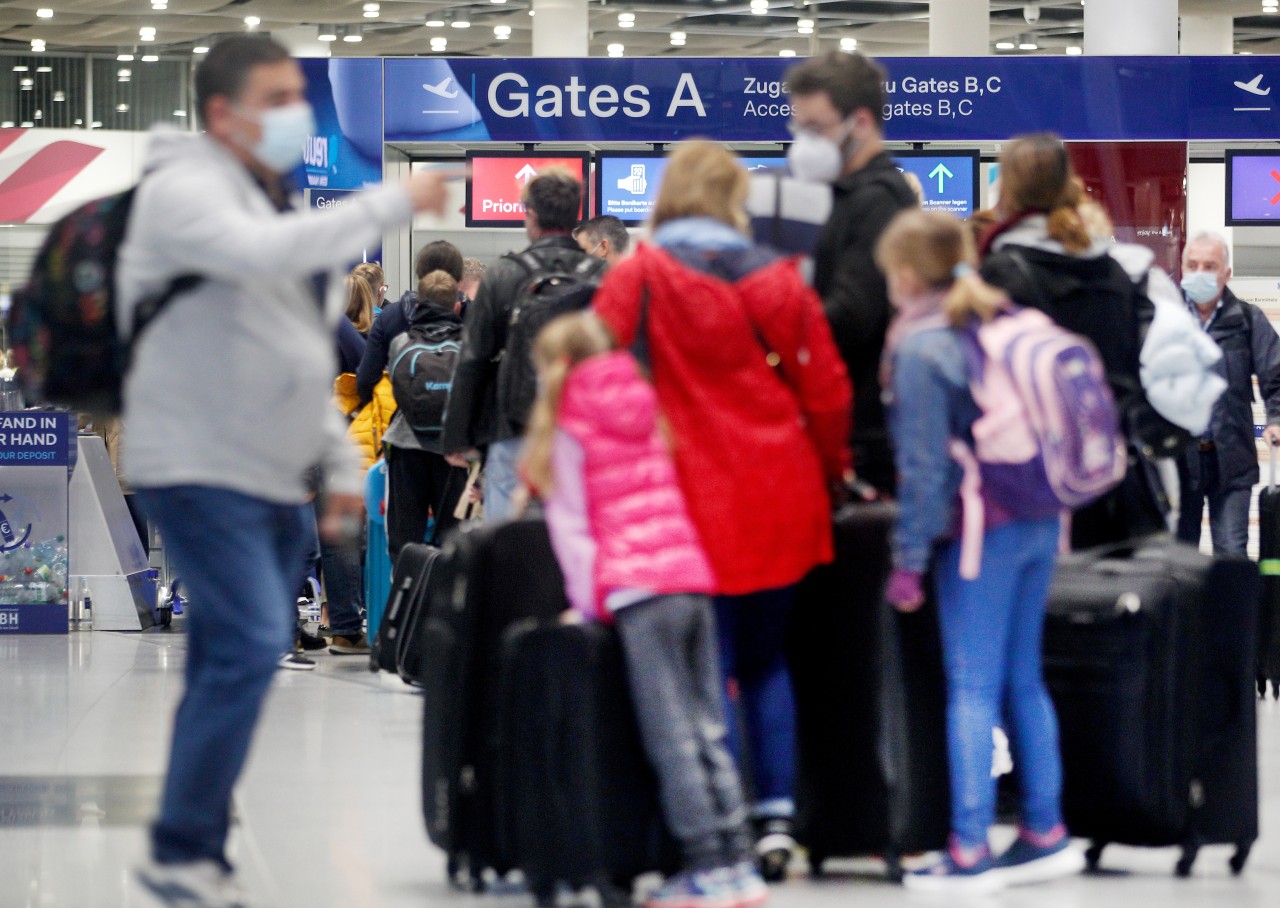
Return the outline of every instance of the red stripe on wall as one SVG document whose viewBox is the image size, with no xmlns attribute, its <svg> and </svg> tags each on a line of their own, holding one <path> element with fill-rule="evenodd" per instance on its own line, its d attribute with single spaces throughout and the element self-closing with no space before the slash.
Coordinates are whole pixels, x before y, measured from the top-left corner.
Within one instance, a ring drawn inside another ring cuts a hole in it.
<svg viewBox="0 0 1280 908">
<path fill-rule="evenodd" d="M 70 141 L 57 141 L 41 149 L 0 184 L 0 222 L 25 222 L 50 200 L 105 149 Z"/>
</svg>

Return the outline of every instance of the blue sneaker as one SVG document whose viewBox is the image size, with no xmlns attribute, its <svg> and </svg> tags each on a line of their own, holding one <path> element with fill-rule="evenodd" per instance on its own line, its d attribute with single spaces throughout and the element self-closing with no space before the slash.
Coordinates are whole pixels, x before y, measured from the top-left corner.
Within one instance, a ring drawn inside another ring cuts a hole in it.
<svg viewBox="0 0 1280 908">
<path fill-rule="evenodd" d="M 769 893 L 768 885 L 760 874 L 754 862 L 749 860 L 744 860 L 729 869 L 731 884 L 737 896 L 737 908 L 759 908 L 766 903 Z"/>
<path fill-rule="evenodd" d="M 906 874 L 903 879 L 904 887 L 913 891 L 943 894 L 965 893 L 970 894 L 988 894 L 1002 889 L 1006 883 L 994 872 L 995 868 L 989 849 L 984 846 L 976 851 L 973 857 L 967 859 L 962 849 L 953 843 L 949 849 L 941 855 L 937 861 L 924 869 Z"/>
<path fill-rule="evenodd" d="M 1077 874 L 1083 871 L 1085 864 L 1084 856 L 1077 850 L 1070 847 L 1070 839 L 1061 825 L 1047 834 L 1039 835 L 1021 829 L 1017 839 L 994 863 L 995 873 L 1007 885 L 1022 885 L 1048 881 Z"/>
<path fill-rule="evenodd" d="M 739 899 L 732 875 L 721 870 L 695 872 L 683 872 L 671 877 L 648 896 L 644 903 L 645 908 L 738 908 Z"/>
</svg>

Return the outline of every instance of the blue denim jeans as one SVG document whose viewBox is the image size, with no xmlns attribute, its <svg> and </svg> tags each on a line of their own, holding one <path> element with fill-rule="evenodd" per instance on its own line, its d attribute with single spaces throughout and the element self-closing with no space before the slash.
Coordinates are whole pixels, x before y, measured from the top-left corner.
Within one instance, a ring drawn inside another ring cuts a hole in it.
<svg viewBox="0 0 1280 908">
<path fill-rule="evenodd" d="M 153 855 L 160 864 L 210 859 L 228 866 L 224 855 L 232 790 L 246 760 L 253 731 L 281 653 L 291 650 L 296 626 L 296 600 L 314 520 L 308 505 L 278 505 L 225 489 L 193 486 L 141 489 L 136 492 L 148 517 L 158 528 L 191 600 L 186 619 L 188 642 L 184 693 L 175 717 L 169 763 L 159 816 L 152 829 Z"/>
<path fill-rule="evenodd" d="M 969 582 L 959 577 L 960 544 L 954 540 L 943 547 L 936 574 L 948 699 L 947 719 L 951 788 L 952 831 L 965 848 L 987 844 L 988 830 L 995 820 L 996 782 L 991 776 L 994 726 L 1002 724 L 1008 734 L 1020 785 L 1021 821 L 1026 828 L 1043 834 L 1061 822 L 1062 773 L 1056 717 L 1042 678 L 1041 644 L 1047 594 L 1053 571 L 1059 536 L 1059 520 L 1018 521 L 985 533 L 980 576 Z"/>
<path fill-rule="evenodd" d="M 486 521 L 506 520 L 512 516 L 512 499 L 518 484 L 517 466 L 524 439 L 518 437 L 491 443 L 488 448 L 484 465 L 483 481 L 484 515 Z"/>
<path fill-rule="evenodd" d="M 794 788 L 796 749 L 795 703 L 785 648 L 796 587 L 787 587 L 744 595 L 716 597 L 715 604 L 720 653 L 720 668 L 726 682 L 726 715 L 728 719 L 728 742 L 741 767 L 749 765 L 754 817 L 791 817 L 794 812 Z M 745 765 L 736 704 L 728 698 L 728 679 L 736 680 L 750 757 Z"/>
<path fill-rule="evenodd" d="M 304 558 L 304 570 L 311 570 L 317 558 L 320 563 L 328 611 L 328 626 L 334 634 L 353 639 L 363 633 L 363 575 L 358 551 L 349 545 L 327 543 L 320 537 L 318 530 L 319 513 L 312 503 L 313 526 L 309 543 L 310 548 Z"/>
<path fill-rule="evenodd" d="M 1245 555 L 1247 549 L 1249 512 L 1252 495 L 1252 488 L 1222 490 L 1217 451 L 1197 452 L 1193 450 L 1187 457 L 1199 457 L 1199 474 L 1197 482 L 1186 468 L 1180 471 L 1181 488 L 1177 538 L 1198 547 L 1201 539 L 1204 507 L 1207 500 L 1209 508 L 1210 530 L 1214 554 Z"/>
</svg>

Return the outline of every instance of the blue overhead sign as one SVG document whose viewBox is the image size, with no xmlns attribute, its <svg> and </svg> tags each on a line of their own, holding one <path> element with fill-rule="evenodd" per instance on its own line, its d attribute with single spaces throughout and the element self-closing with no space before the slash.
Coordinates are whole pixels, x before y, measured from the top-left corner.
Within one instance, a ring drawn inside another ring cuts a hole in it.
<svg viewBox="0 0 1280 908">
<path fill-rule="evenodd" d="M 790 139 L 785 127 L 791 112 L 784 74 L 795 61 L 775 58 L 502 59 L 486 58 L 388 58 L 383 63 L 386 141 L 621 142 L 667 142 L 700 136 L 726 141 L 784 142 Z M 1001 140 L 1025 131 L 1052 130 L 1075 140 L 1269 140 L 1280 134 L 1280 90 L 1280 59 L 1253 57 L 1070 57 L 888 58 L 880 61 L 888 71 L 884 112 L 887 138 L 893 141 L 956 141 Z"/>
</svg>

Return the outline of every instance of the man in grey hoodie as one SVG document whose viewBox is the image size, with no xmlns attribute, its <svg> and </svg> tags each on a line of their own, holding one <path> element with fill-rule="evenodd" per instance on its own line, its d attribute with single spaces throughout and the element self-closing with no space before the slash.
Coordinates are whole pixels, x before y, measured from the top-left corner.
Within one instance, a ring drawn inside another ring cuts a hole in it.
<svg viewBox="0 0 1280 908">
<path fill-rule="evenodd" d="M 196 73 L 197 100 L 205 134 L 155 133 L 117 267 L 121 330 L 129 329 L 137 304 L 186 274 L 198 277 L 138 339 L 125 388 L 124 469 L 150 519 L 158 525 L 191 595 L 185 689 L 177 714 L 160 816 L 152 829 L 152 863 L 139 871 L 139 880 L 163 902 L 188 906 L 243 906 L 225 854 L 232 789 L 246 759 L 254 727 L 281 652 L 292 648 L 296 592 L 303 574 L 309 512 L 307 474 L 318 466 L 324 473 L 327 498 L 320 531 L 337 539 L 362 513 L 357 455 L 346 440 L 342 418 L 329 403 L 336 323 L 342 316 L 340 267 L 386 230 L 409 221 L 414 211 L 442 210 L 445 190 L 438 177 L 423 175 L 369 193 L 339 210 L 301 211 L 283 175 L 299 164 L 304 142 L 314 128 L 301 69 L 284 48 L 268 40 L 236 36 L 214 47 Z"/>
</svg>

